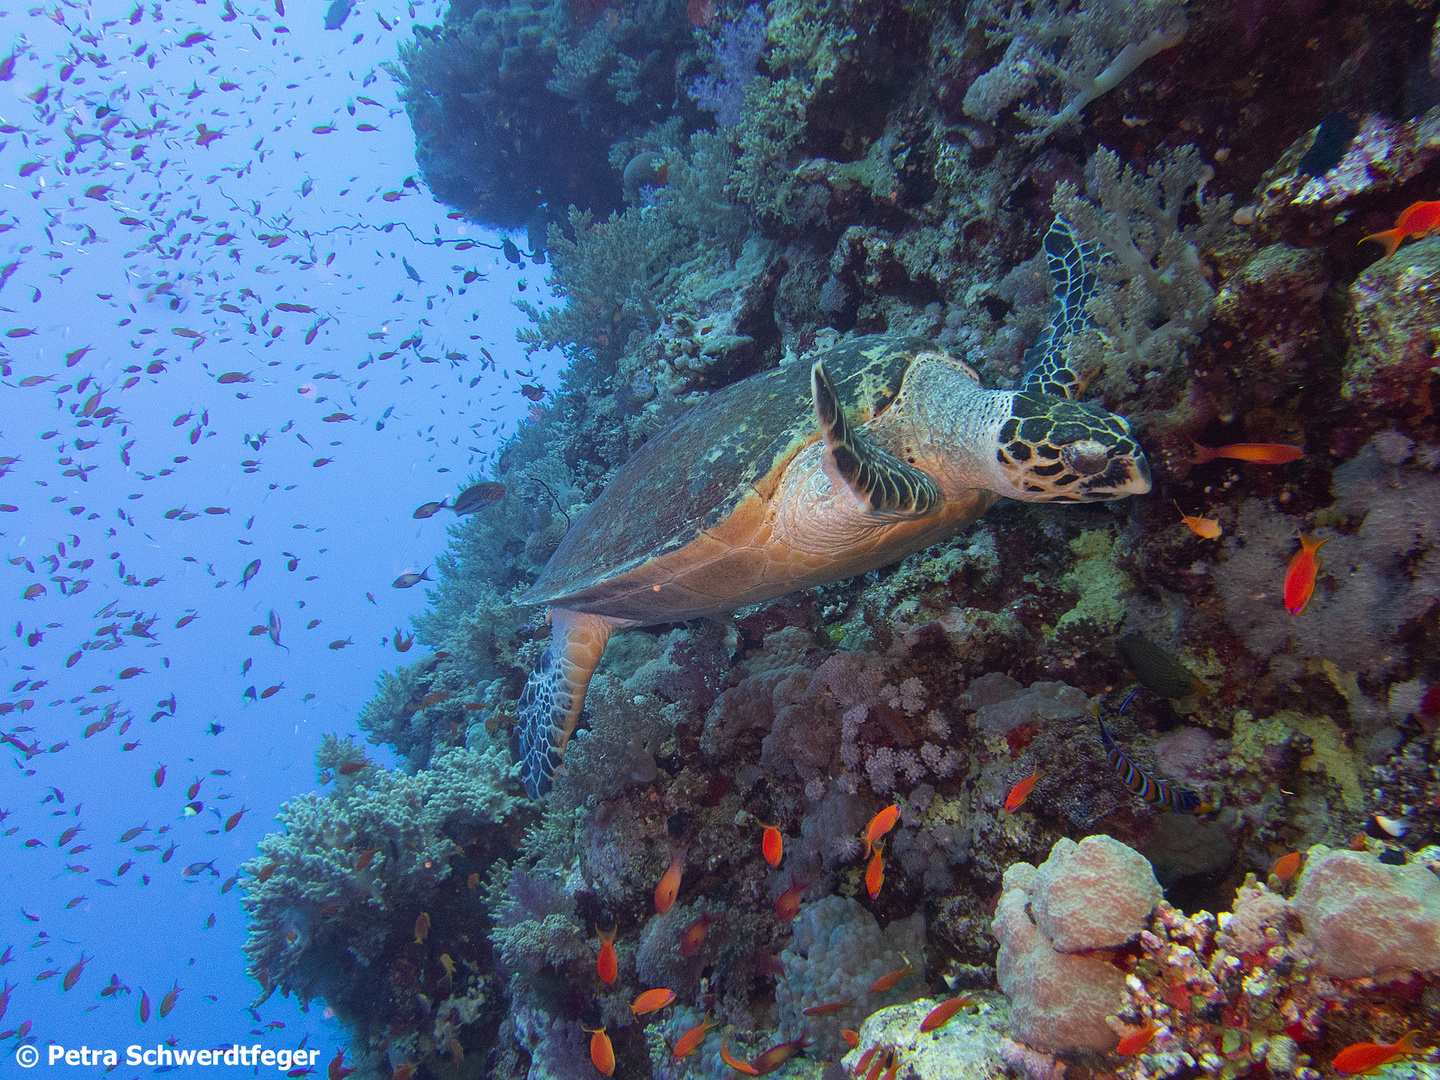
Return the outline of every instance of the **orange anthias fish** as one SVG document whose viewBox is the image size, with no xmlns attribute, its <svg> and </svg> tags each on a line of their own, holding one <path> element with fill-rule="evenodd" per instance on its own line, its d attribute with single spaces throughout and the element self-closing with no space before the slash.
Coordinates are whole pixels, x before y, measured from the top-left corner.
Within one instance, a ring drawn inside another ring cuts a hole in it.
<svg viewBox="0 0 1440 1080">
<path fill-rule="evenodd" d="M 945 1024 L 951 1019 L 965 1006 L 973 1003 L 973 995 L 968 994 L 950 998 L 943 1002 L 930 1011 L 920 1025 L 920 1032 L 924 1033 L 936 1030 Z"/>
<path fill-rule="evenodd" d="M 778 920 L 782 922 L 787 922 L 795 918 L 798 913 L 803 893 L 810 883 L 807 881 L 802 883 L 792 872 L 791 886 L 777 898 L 775 905 L 775 913 Z"/>
<path fill-rule="evenodd" d="M 343 1080 L 358 1070 L 345 1067 L 343 1063 L 345 1050 L 341 1049 L 329 1063 L 327 1073 L 328 1080 Z"/>
<path fill-rule="evenodd" d="M 805 1049 L 809 1041 L 808 1037 L 803 1037 L 771 1046 L 751 1061 L 751 1066 L 755 1071 L 755 1075 L 765 1075 L 776 1070 L 787 1061 Z"/>
<path fill-rule="evenodd" d="M 710 1029 L 718 1025 L 718 1021 L 712 1021 L 707 1017 L 699 1024 L 689 1029 L 676 1041 L 673 1051 L 673 1059 L 678 1060 L 687 1056 L 695 1051 L 701 1045 Z"/>
<path fill-rule="evenodd" d="M 638 1017 L 658 1010 L 670 1004 L 676 998 L 673 990 L 658 988 L 642 992 L 631 1005 L 632 1013 Z"/>
<path fill-rule="evenodd" d="M 1333 538 L 1317 539 L 1300 535 L 1301 550 L 1295 554 L 1289 565 L 1284 582 L 1284 604 L 1290 614 L 1297 616 L 1303 613 L 1314 593 L 1316 577 L 1322 563 L 1317 555 L 1319 548 Z"/>
<path fill-rule="evenodd" d="M 1024 804 L 1039 778 L 1037 761 L 1030 776 L 1021 780 L 1014 785 L 1007 796 L 1003 807 L 1007 813 L 1014 813 Z"/>
<path fill-rule="evenodd" d="M 906 965 L 902 968 L 891 972 L 877 979 L 870 988 L 870 994 L 883 994 L 894 988 L 902 980 L 913 973 L 913 967 L 906 957 Z"/>
<path fill-rule="evenodd" d="M 1269 873 L 1282 881 L 1288 880 L 1296 873 L 1300 866 L 1302 858 L 1301 852 L 1293 851 L 1276 859 Z"/>
<path fill-rule="evenodd" d="M 778 826 L 765 825 L 762 840 L 762 852 L 767 862 L 774 868 L 778 868 L 783 856 L 783 837 Z"/>
<path fill-rule="evenodd" d="M 1176 506 L 1180 513 L 1182 522 L 1196 535 L 1205 539 L 1216 539 L 1222 535 L 1222 530 L 1218 520 L 1205 518 L 1200 515 L 1186 515 L 1176 501 Z"/>
<path fill-rule="evenodd" d="M 892 804 L 875 815 L 868 824 L 865 835 L 866 847 L 865 855 L 869 856 L 876 841 L 883 837 L 898 821 L 900 814 L 899 804 Z"/>
<path fill-rule="evenodd" d="M 613 1076 L 615 1065 L 613 1046 L 604 1026 L 599 1029 L 587 1029 L 582 1026 L 582 1030 L 592 1033 L 591 1050 L 592 1061 L 597 1069 L 605 1076 Z"/>
<path fill-rule="evenodd" d="M 164 995 L 159 1007 L 159 1014 L 162 1019 L 168 1016 L 174 1007 L 182 990 L 178 985 L 177 980 L 174 987 Z"/>
<path fill-rule="evenodd" d="M 681 958 L 687 958 L 695 953 L 703 943 L 711 925 L 718 921 L 718 917 L 707 912 L 703 912 L 686 929 L 681 936 L 680 949 Z"/>
<path fill-rule="evenodd" d="M 663 915 L 671 909 L 677 897 L 681 882 L 685 849 L 672 845 L 670 849 L 671 860 L 668 867 L 656 887 L 654 894 L 654 902 L 657 913 Z"/>
<path fill-rule="evenodd" d="M 1150 1020 L 1142 1028 L 1132 1031 L 1121 1038 L 1116 1048 L 1116 1053 L 1125 1056 L 1132 1056 L 1138 1054 L 1148 1046 L 1158 1029 L 1154 1022 Z"/>
<path fill-rule="evenodd" d="M 1440 229 L 1440 200 L 1413 203 L 1400 213 L 1393 228 L 1382 232 L 1365 236 L 1358 242 L 1374 241 L 1384 245 L 1386 258 L 1392 255 L 1403 240 L 1415 237 L 1424 237 Z"/>
<path fill-rule="evenodd" d="M 1279 465 L 1297 460 L 1304 455 L 1303 447 L 1286 444 L 1258 443 L 1237 443 L 1215 448 L 1206 447 L 1192 441 L 1197 455 L 1192 460 L 1193 464 L 1204 464 L 1219 458 L 1233 459 L 1259 465 Z"/>
<path fill-rule="evenodd" d="M 859 1033 L 852 1029 L 842 1029 L 841 1036 L 849 1048 L 854 1049 L 858 1048 L 859 1044 Z"/>
<path fill-rule="evenodd" d="M 1350 1045 L 1339 1052 L 1333 1062 L 1334 1069 L 1342 1074 L 1370 1073 L 1377 1068 L 1393 1062 L 1403 1056 L 1421 1053 L 1427 1049 L 1419 1045 L 1420 1031 L 1409 1031 L 1393 1044 L 1358 1043 Z"/>
<path fill-rule="evenodd" d="M 748 1063 L 735 1058 L 729 1053 L 725 1040 L 723 1037 L 720 1055 L 723 1062 L 738 1072 L 748 1076 L 759 1076 L 758 1070 Z"/>
<path fill-rule="evenodd" d="M 873 852 L 865 876 L 865 882 L 867 890 L 872 900 L 877 898 L 883 884 L 884 877 L 882 853 L 883 845 L 877 842 L 873 847 Z"/>
<path fill-rule="evenodd" d="M 804 1009 L 803 1014 L 807 1016 L 828 1016 L 834 1014 L 850 1004 L 852 999 L 846 998 L 812 1006 Z"/>
<path fill-rule="evenodd" d="M 597 972 L 602 981 L 608 985 L 613 983 L 618 976 L 618 960 L 613 944 L 616 928 L 612 928 L 608 935 L 602 931 L 596 926 L 596 930 L 601 942 L 601 946 L 597 960 Z"/>
</svg>

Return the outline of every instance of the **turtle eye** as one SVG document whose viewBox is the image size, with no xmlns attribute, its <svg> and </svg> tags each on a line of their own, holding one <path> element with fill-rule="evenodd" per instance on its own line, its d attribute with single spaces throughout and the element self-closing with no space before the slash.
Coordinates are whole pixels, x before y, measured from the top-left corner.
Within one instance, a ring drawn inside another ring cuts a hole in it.
<svg viewBox="0 0 1440 1080">
<path fill-rule="evenodd" d="M 1107 468 L 1109 460 L 1109 448 L 1095 439 L 1084 439 L 1063 447 L 1061 455 L 1061 459 L 1068 468 L 1083 476 L 1090 476 L 1100 472 Z"/>
</svg>

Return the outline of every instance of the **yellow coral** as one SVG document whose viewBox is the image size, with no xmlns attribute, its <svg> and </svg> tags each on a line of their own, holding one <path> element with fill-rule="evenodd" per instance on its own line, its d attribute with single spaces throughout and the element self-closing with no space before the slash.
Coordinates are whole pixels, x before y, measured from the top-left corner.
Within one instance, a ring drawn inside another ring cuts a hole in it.
<svg viewBox="0 0 1440 1080">
<path fill-rule="evenodd" d="M 1069 544 L 1077 559 L 1075 567 L 1062 578 L 1062 586 L 1080 595 L 1074 607 L 1062 614 L 1048 635 L 1051 639 L 1069 629 L 1080 629 L 1087 621 L 1103 633 L 1113 633 L 1125 615 L 1125 596 L 1134 589 L 1132 579 L 1113 563 L 1114 535 L 1110 529 L 1086 530 Z"/>
</svg>

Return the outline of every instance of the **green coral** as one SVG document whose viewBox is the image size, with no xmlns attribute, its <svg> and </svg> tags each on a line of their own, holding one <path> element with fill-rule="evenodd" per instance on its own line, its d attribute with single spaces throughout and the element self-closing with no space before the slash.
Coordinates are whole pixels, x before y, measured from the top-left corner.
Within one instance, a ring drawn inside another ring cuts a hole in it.
<svg viewBox="0 0 1440 1080">
<path fill-rule="evenodd" d="M 1134 589 L 1133 580 L 1114 563 L 1115 536 L 1111 529 L 1086 530 L 1068 544 L 1077 559 L 1075 566 L 1060 579 L 1062 587 L 1079 595 L 1076 604 L 1059 617 L 1050 633 L 1051 638 L 1079 635 L 1089 636 L 1114 634 L 1125 616 L 1125 599 Z"/>
<path fill-rule="evenodd" d="M 469 867 L 474 845 L 489 846 L 483 834 L 526 803 L 509 752 L 496 748 L 485 754 L 453 747 L 436 755 L 426 770 L 413 774 L 389 771 L 373 764 L 349 776 L 336 774 L 331 795 L 303 794 L 284 804 L 278 817 L 282 830 L 261 840 L 258 856 L 243 868 L 250 877 L 244 904 L 253 926 L 245 947 L 251 973 L 267 988 L 294 992 L 303 1002 L 320 995 L 338 1009 L 360 1010 L 368 994 L 363 974 L 409 931 L 396 917 L 408 913 L 411 920 L 431 903 L 460 860 Z"/>
</svg>

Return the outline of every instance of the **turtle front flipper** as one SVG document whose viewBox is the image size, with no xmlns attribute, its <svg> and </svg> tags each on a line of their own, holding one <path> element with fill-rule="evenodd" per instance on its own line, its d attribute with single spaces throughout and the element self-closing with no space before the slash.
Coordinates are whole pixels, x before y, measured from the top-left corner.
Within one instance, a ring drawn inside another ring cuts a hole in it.
<svg viewBox="0 0 1440 1080">
<path fill-rule="evenodd" d="M 1054 290 L 1048 325 L 1034 345 L 1024 355 L 1019 389 L 1073 399 L 1080 395 L 1088 378 L 1070 363 L 1066 348 L 1069 338 L 1091 324 L 1085 307 L 1097 284 L 1096 270 L 1105 253 L 1097 240 L 1083 245 L 1077 237 L 1073 225 L 1057 215 L 1043 240 L 1042 247 Z"/>
<path fill-rule="evenodd" d="M 563 761 L 565 748 L 582 712 L 587 689 L 613 630 L 628 623 L 602 616 L 552 608 L 549 614 L 552 630 L 552 641 L 528 679 L 518 703 L 518 731 L 525 786 L 531 798 L 541 798 L 549 793 Z"/>
<path fill-rule="evenodd" d="M 862 433 L 848 423 L 836 390 L 822 362 L 817 361 L 812 368 L 812 396 L 815 412 L 826 443 L 827 472 L 833 471 L 848 487 L 865 511 L 879 521 L 896 521 L 925 517 L 942 504 L 943 496 L 929 475 L 869 442 Z"/>
</svg>

